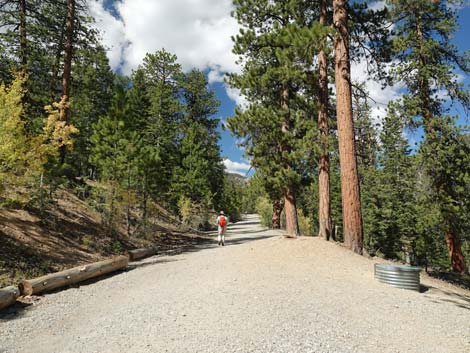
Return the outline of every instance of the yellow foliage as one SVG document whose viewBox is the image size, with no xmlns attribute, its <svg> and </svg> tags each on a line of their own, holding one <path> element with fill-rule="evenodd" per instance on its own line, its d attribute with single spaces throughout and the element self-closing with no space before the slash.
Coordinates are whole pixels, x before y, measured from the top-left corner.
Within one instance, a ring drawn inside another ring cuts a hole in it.
<svg viewBox="0 0 470 353">
<path fill-rule="evenodd" d="M 79 131 L 76 128 L 60 120 L 59 110 L 63 106 L 63 102 L 55 104 L 48 111 L 49 115 L 45 122 L 44 133 L 34 137 L 25 130 L 24 111 L 22 100 L 25 93 L 24 86 L 27 76 L 19 72 L 9 87 L 0 82 L 0 196 L 4 198 L 10 198 L 21 200 L 18 189 L 23 192 L 32 187 L 35 183 L 39 183 L 39 179 L 44 170 L 44 166 L 50 157 L 56 156 L 62 146 L 68 147 L 72 145 L 71 135 Z"/>
<path fill-rule="evenodd" d="M 21 76 L 14 81 L 10 87 L 6 87 L 2 82 L 0 85 L 0 173 L 11 170 L 17 165 L 17 161 L 25 158 L 25 152 L 26 136 L 24 132 L 24 123 L 21 118 L 23 111 L 21 101 L 23 94 L 22 86 L 24 79 Z"/>
<path fill-rule="evenodd" d="M 63 146 L 67 147 L 71 147 L 73 144 L 72 135 L 78 133 L 78 129 L 72 125 L 65 122 L 61 117 L 61 111 L 65 109 L 69 104 L 63 99 L 58 103 L 54 102 L 53 104 L 45 107 L 46 112 L 48 113 L 48 117 L 46 120 L 44 128 L 44 142 L 49 142 L 56 151 Z"/>
</svg>

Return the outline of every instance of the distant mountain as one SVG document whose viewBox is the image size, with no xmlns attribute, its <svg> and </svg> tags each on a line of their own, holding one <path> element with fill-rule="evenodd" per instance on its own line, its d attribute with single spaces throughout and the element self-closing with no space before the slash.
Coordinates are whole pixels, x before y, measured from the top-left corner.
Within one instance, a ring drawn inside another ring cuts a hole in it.
<svg viewBox="0 0 470 353">
<path fill-rule="evenodd" d="M 248 182 L 248 178 L 239 174 L 235 173 L 225 172 L 225 173 L 229 179 L 234 181 L 238 183 L 242 183 L 244 184 Z"/>
</svg>

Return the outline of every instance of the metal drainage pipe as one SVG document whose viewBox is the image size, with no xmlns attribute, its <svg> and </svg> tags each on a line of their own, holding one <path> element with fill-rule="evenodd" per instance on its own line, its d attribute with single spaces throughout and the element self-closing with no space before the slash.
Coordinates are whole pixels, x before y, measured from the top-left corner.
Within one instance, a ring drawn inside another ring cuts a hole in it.
<svg viewBox="0 0 470 353">
<path fill-rule="evenodd" d="M 383 283 L 399 288 L 420 291 L 420 274 L 421 268 L 417 267 L 397 265 L 383 264 L 375 264 L 374 269 L 374 273 L 375 277 L 379 282 Z"/>
</svg>

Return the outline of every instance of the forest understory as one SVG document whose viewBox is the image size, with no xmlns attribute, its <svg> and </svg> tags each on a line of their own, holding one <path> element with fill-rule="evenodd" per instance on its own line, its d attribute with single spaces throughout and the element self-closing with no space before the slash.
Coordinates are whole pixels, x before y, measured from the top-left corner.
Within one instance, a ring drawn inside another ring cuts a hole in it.
<svg viewBox="0 0 470 353">
<path fill-rule="evenodd" d="M 54 202 L 50 203 L 41 216 L 38 210 L 9 207 L 0 207 L 0 287 L 16 284 L 21 279 L 32 278 L 84 264 L 99 261 L 114 255 L 125 254 L 128 250 L 150 246 L 158 246 L 158 253 L 181 249 L 209 241 L 208 237 L 186 231 L 182 232 L 182 227 L 175 218 L 162 208 L 157 209 L 154 215 L 150 218 L 145 233 L 133 226 L 131 236 L 127 235 L 127 223 L 124 215 L 111 231 L 103 222 L 101 215 L 85 201 L 80 199 L 71 188 L 58 191 Z M 139 224 L 138 209 L 133 214 L 134 224 Z"/>
</svg>

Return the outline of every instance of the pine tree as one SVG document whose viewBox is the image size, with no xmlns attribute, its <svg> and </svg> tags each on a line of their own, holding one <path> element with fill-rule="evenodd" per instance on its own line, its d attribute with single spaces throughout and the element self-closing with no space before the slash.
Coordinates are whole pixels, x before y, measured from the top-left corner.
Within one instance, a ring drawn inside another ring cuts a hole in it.
<svg viewBox="0 0 470 353">
<path fill-rule="evenodd" d="M 453 171 L 455 157 L 451 153 L 457 152 L 446 143 L 457 143 L 456 132 L 452 130 L 452 120 L 447 117 L 445 104 L 436 94 L 443 90 L 452 100 L 459 101 L 466 107 L 470 107 L 470 95 L 457 80 L 454 70 L 454 66 L 465 72 L 470 72 L 470 60 L 458 53 L 450 38 L 456 27 L 456 12 L 446 1 L 433 1 L 421 0 L 417 1 L 397 0 L 390 3 L 396 34 L 393 44 L 396 62 L 393 68 L 393 76 L 396 82 L 403 82 L 408 90 L 401 102 L 401 114 L 410 118 L 412 124 L 423 128 L 425 135 L 421 148 L 425 166 L 425 171 L 430 179 L 431 186 L 433 191 L 432 198 L 438 205 L 439 212 L 443 222 L 442 230 L 448 247 L 452 270 L 465 273 L 466 265 L 461 251 L 459 223 L 455 223 L 459 218 L 459 208 L 454 207 L 454 204 L 461 204 L 460 193 L 453 190 L 460 181 L 454 179 L 462 173 L 458 172 L 455 176 L 448 172 Z"/>
<path fill-rule="evenodd" d="M 366 92 L 364 84 L 358 84 L 356 89 L 353 89 L 353 116 L 356 156 L 360 178 L 361 180 L 362 178 L 361 174 L 368 169 L 376 167 L 376 155 L 378 147 L 376 128 L 379 124 L 374 122 L 375 118 L 370 115 L 372 111 L 368 101 L 368 93 Z"/>
<path fill-rule="evenodd" d="M 417 257 L 417 236 L 418 238 L 416 219 L 416 176 L 415 157 L 410 155 L 410 148 L 404 136 L 405 119 L 397 114 L 394 105 L 390 105 L 385 118 L 380 136 L 380 147 L 377 152 L 377 158 L 378 168 L 369 168 L 364 171 L 364 190 L 363 194 L 365 242 L 365 246 L 368 252 L 374 254 L 378 253 L 389 258 L 399 258 L 408 262 L 416 263 Z"/>
<path fill-rule="evenodd" d="M 298 93 L 306 86 L 307 74 L 302 56 L 311 61 L 316 48 L 312 45 L 319 36 L 316 26 L 307 26 L 306 22 L 309 17 L 311 4 L 304 1 L 283 1 L 273 2 L 265 0 L 240 0 L 235 2 L 236 9 L 234 15 L 243 27 L 239 35 L 235 38 L 234 54 L 240 55 L 245 68 L 241 75 L 232 75 L 230 81 L 232 86 L 240 89 L 250 102 L 249 107 L 238 110 L 229 125 L 238 136 L 247 138 L 248 154 L 253 157 L 252 164 L 256 167 L 264 169 L 263 165 L 272 164 L 264 170 L 276 171 L 275 177 L 282 184 L 287 233 L 292 236 L 299 235 L 296 206 L 296 189 L 301 177 L 302 160 L 306 142 L 304 138 L 308 129 L 306 118 L 314 115 L 311 102 Z M 299 55 L 306 50 L 304 46 L 307 38 L 309 43 L 308 47 L 309 55 Z"/>
<path fill-rule="evenodd" d="M 354 129 L 352 107 L 351 76 L 349 48 L 349 34 L 347 23 L 348 6 L 347 1 L 341 0 L 333 0 L 333 21 L 337 32 L 335 38 L 335 64 L 336 106 L 338 130 L 339 150 L 341 169 L 341 182 L 343 213 L 343 231 L 345 244 L 352 250 L 357 253 L 362 254 L 363 242 L 363 231 L 360 198 L 360 190 L 356 159 L 356 155 L 354 141 Z"/>
<path fill-rule="evenodd" d="M 119 207 L 118 206 L 122 199 L 123 192 L 127 195 L 126 205 L 128 230 L 128 235 L 130 235 L 130 194 L 137 181 L 137 171 L 138 165 L 136 159 L 137 154 L 140 148 L 138 136 L 132 129 L 128 121 L 129 117 L 129 106 L 127 97 L 125 83 L 120 82 L 116 84 L 115 94 L 112 100 L 110 108 L 107 115 L 101 117 L 93 126 L 94 133 L 91 137 L 92 147 L 92 161 L 98 170 L 98 174 L 100 179 L 105 185 L 106 202 L 104 206 L 106 211 L 105 216 L 106 223 L 110 231 L 112 231 L 118 215 Z"/>
<path fill-rule="evenodd" d="M 177 62 L 177 57 L 164 49 L 153 54 L 146 54 L 143 64 L 138 68 L 142 70 L 146 86 L 145 91 L 141 93 L 145 95 L 149 103 L 147 119 L 141 129 L 145 146 L 142 152 L 146 155 L 141 157 L 146 160 L 146 181 L 151 195 L 156 199 L 164 200 L 168 193 L 172 176 L 179 157 L 178 152 L 178 130 L 181 120 L 181 114 L 180 89 L 178 84 L 181 74 L 181 66 Z"/>
<path fill-rule="evenodd" d="M 212 116 L 217 112 L 219 103 L 213 92 L 209 91 L 207 80 L 203 72 L 194 69 L 180 78 L 185 113 L 182 118 L 180 144 L 179 150 L 180 160 L 173 174 L 172 191 L 172 197 L 178 199 L 182 197 L 187 198 L 192 202 L 203 205 L 207 208 L 213 208 L 213 197 L 220 189 L 223 184 L 223 168 L 218 145 L 219 135 L 216 130 L 218 123 Z"/>
<path fill-rule="evenodd" d="M 76 59 L 74 63 L 74 71 L 72 77 L 72 84 L 71 91 L 74 92 L 70 102 L 71 120 L 72 124 L 78 128 L 81 133 L 75 136 L 74 149 L 67 154 L 67 162 L 72 167 L 74 175 L 81 176 L 86 176 L 93 178 L 95 167 L 91 161 L 91 136 L 93 133 L 93 126 L 99 119 L 107 114 L 113 94 L 115 79 L 118 80 L 111 70 L 104 48 L 100 46 L 89 48 L 77 48 L 74 55 Z M 121 82 L 125 85 L 129 85 L 129 82 Z"/>
</svg>

